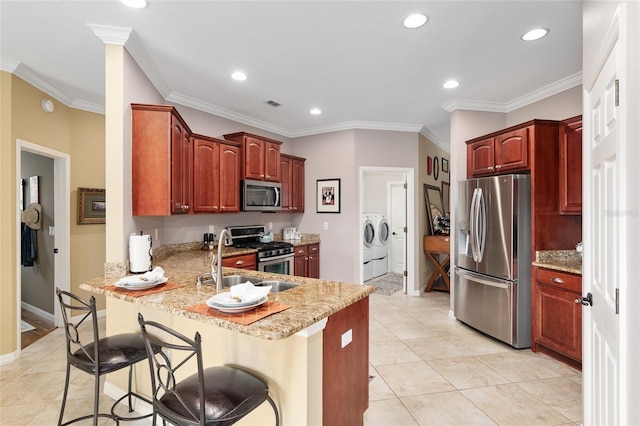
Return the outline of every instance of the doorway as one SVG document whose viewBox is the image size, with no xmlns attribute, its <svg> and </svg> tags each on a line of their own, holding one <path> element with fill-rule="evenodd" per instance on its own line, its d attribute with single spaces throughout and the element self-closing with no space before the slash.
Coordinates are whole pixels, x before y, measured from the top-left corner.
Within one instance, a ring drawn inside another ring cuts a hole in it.
<svg viewBox="0 0 640 426">
<path fill-rule="evenodd" d="M 383 167 L 360 167 L 360 221 L 359 226 L 363 226 L 365 214 L 384 217 L 389 224 L 391 233 L 387 246 L 388 271 L 401 273 L 404 293 L 415 293 L 415 275 L 412 242 L 414 238 L 413 216 L 413 197 L 407 195 L 413 193 L 413 170 L 409 168 Z M 360 272 L 360 283 L 364 282 L 364 265 L 366 248 L 364 242 L 364 232 L 361 232 L 360 251 L 360 262 L 362 266 Z M 394 228 L 398 222 L 403 222 L 401 235 L 393 235 Z M 399 192 L 405 193 L 401 197 Z"/>
<path fill-rule="evenodd" d="M 33 159 L 52 160 L 52 176 L 48 191 L 53 191 L 51 212 L 47 212 L 48 223 L 39 230 L 41 240 L 44 234 L 49 240 L 50 246 L 46 243 L 43 248 L 54 253 L 51 259 L 51 275 L 53 282 L 45 287 L 45 305 L 52 306 L 51 310 L 34 308 L 35 313 L 45 317 L 49 315 L 55 328 L 62 324 L 62 316 L 55 295 L 55 286 L 68 291 L 70 287 L 70 259 L 69 255 L 70 239 L 70 159 L 69 155 L 26 141 L 18 139 L 16 145 L 16 206 L 21 207 L 22 185 L 22 167 L 23 155 Z M 16 287 L 17 337 L 16 348 L 22 348 L 22 327 L 21 314 L 23 306 L 23 296 L 22 291 L 23 269 L 21 258 L 21 216 L 18 208 L 16 223 Z M 42 164 L 51 164 L 45 160 Z"/>
</svg>

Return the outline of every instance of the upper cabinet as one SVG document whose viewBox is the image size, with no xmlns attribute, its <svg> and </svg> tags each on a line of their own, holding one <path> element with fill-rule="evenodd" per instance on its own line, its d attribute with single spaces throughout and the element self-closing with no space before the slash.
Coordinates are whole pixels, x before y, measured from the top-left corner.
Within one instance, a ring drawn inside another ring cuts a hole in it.
<svg viewBox="0 0 640 426">
<path fill-rule="evenodd" d="M 194 165 L 193 180 L 194 184 L 193 209 L 194 213 L 227 213 L 240 211 L 240 191 L 239 187 L 240 175 L 240 144 L 200 135 L 193 135 Z"/>
<path fill-rule="evenodd" d="M 529 128 L 525 127 L 493 135 L 489 137 L 478 138 L 467 142 L 467 177 L 469 178 L 529 170 Z"/>
<path fill-rule="evenodd" d="M 561 214 L 582 214 L 582 116 L 578 116 L 562 121 L 560 125 L 560 210 Z"/>
<path fill-rule="evenodd" d="M 241 174 L 243 179 L 249 179 L 276 182 L 281 182 L 280 148 L 281 142 L 264 137 L 244 132 L 224 135 L 224 139 L 241 143 L 242 147 L 243 167 Z"/>
<path fill-rule="evenodd" d="M 304 212 L 305 166 L 305 159 L 285 154 L 281 154 L 280 158 L 281 170 L 282 196 L 281 200 L 282 204 L 282 209 L 295 213 L 300 213 Z"/>
<path fill-rule="evenodd" d="M 132 104 L 132 215 L 137 216 L 167 216 L 173 214 L 187 214 L 191 211 L 192 191 L 192 146 L 189 128 L 174 107 L 165 105 L 152 105 Z"/>
</svg>

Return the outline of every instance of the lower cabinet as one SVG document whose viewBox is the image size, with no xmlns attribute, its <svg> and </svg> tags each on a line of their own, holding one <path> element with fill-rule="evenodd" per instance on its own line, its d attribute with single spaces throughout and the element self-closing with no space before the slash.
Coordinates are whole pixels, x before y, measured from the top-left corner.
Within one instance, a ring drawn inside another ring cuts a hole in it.
<svg viewBox="0 0 640 426">
<path fill-rule="evenodd" d="M 369 369 L 369 296 L 329 316 L 323 335 L 323 425 L 351 425 L 355 426 L 363 424 L 363 415 L 368 406 Z"/>
<path fill-rule="evenodd" d="M 582 305 L 574 301 L 581 297 L 582 279 L 580 275 L 571 274 L 543 268 L 533 267 L 534 281 L 532 292 L 532 351 L 543 353 L 581 370 L 582 362 Z"/>
<path fill-rule="evenodd" d="M 311 278 L 320 278 L 320 260 L 319 243 L 315 243 L 313 244 L 294 246 L 294 275 Z"/>
<path fill-rule="evenodd" d="M 257 264 L 256 253 L 248 254 L 233 256 L 223 257 L 222 262 L 222 267 L 231 267 L 250 270 L 257 270 Z"/>
</svg>

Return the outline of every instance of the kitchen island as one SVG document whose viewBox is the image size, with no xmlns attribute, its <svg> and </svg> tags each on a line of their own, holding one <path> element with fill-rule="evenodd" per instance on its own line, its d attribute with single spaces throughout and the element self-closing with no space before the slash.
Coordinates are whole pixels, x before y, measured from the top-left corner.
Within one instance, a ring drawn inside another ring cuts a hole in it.
<svg viewBox="0 0 640 426">
<path fill-rule="evenodd" d="M 362 424 L 362 414 L 368 405 L 368 296 L 374 291 L 374 287 L 298 277 L 277 275 L 230 268 L 223 268 L 224 275 L 240 274 L 265 279 L 279 279 L 301 285 L 285 291 L 269 294 L 269 300 L 291 307 L 247 325 L 203 313 L 192 312 L 186 308 L 203 303 L 217 292 L 213 286 L 196 286 L 196 277 L 210 270 L 211 251 L 188 251 L 169 255 L 155 264 L 163 268 L 170 283 L 182 287 L 134 298 L 132 293 L 110 289 L 118 277 L 101 277 L 82 284 L 81 289 L 107 296 L 107 335 L 138 330 L 137 315 L 141 312 L 146 319 L 157 321 L 192 337 L 197 330 L 201 334 L 205 366 L 230 365 L 245 369 L 265 380 L 278 407 L 283 425 Z M 273 424 L 273 413 L 266 403 L 237 424 Z M 105 393 L 118 397 L 126 387 L 126 371 L 108 375 Z M 139 392 L 147 395 L 151 394 L 148 364 L 140 363 L 136 368 L 136 386 Z"/>
</svg>

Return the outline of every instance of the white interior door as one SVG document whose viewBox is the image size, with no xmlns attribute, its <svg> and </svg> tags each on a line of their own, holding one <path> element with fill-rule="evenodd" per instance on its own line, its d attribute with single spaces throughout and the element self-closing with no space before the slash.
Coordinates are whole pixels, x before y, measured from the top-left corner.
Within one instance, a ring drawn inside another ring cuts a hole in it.
<svg viewBox="0 0 640 426">
<path fill-rule="evenodd" d="M 406 185 L 402 182 L 391 182 L 389 191 L 391 199 L 390 204 L 390 220 L 391 236 L 390 243 L 391 271 L 394 273 L 403 274 L 406 269 L 406 257 L 407 253 L 406 248 Z M 404 278 L 404 288 L 406 293 L 406 275 Z"/>
<path fill-rule="evenodd" d="M 591 296 L 593 305 L 583 307 L 583 420 L 585 424 L 610 425 L 620 424 L 621 384 L 621 354 L 620 317 L 618 313 L 618 295 L 625 285 L 626 254 L 624 250 L 624 217 L 620 213 L 624 211 L 626 203 L 624 174 L 625 168 L 624 103 L 618 102 L 618 88 L 623 79 L 624 42 L 617 36 L 617 25 L 600 58 L 601 65 L 591 82 L 585 85 L 583 158 L 584 212 L 583 235 L 584 241 L 583 278 L 583 296 Z"/>
</svg>

